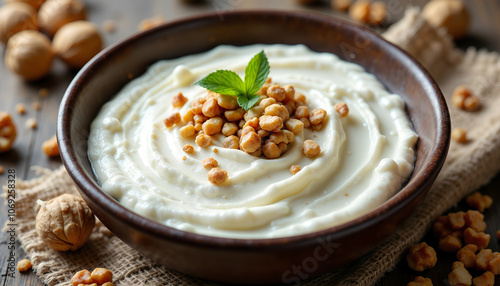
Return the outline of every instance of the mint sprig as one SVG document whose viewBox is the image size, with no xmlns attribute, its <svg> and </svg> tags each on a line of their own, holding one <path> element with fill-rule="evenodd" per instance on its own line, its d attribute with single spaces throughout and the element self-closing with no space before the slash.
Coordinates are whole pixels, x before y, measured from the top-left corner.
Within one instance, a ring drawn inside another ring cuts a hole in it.
<svg viewBox="0 0 500 286">
<path fill-rule="evenodd" d="M 270 71 L 269 62 L 263 50 L 251 59 L 245 70 L 245 80 L 243 81 L 235 72 L 227 70 L 218 70 L 208 75 L 194 84 L 205 88 L 216 93 L 237 97 L 237 101 L 240 106 L 247 111 L 254 106 L 259 99 L 259 95 L 257 93 L 266 81 Z"/>
</svg>

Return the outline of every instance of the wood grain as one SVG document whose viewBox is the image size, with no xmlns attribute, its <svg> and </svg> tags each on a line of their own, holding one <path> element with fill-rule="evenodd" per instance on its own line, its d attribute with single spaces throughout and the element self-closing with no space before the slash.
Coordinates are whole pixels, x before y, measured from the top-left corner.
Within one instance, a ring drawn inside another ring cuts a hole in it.
<svg viewBox="0 0 500 286">
<path fill-rule="evenodd" d="M 61 163 L 59 159 L 49 159 L 40 151 L 41 143 L 55 134 L 55 125 L 60 101 L 67 86 L 76 72 L 69 70 L 59 61 L 55 61 L 51 74 L 45 79 L 32 83 L 26 83 L 6 70 L 3 60 L 0 64 L 0 110 L 11 111 L 18 129 L 18 135 L 13 150 L 0 156 L 0 163 L 6 170 L 11 169 L 15 170 L 17 179 L 29 179 L 37 176 L 31 167 L 38 166 L 53 169 L 57 168 Z M 112 33 L 103 33 L 107 45 L 111 44 L 136 32 L 138 25 L 142 19 L 160 15 L 168 21 L 210 11 L 220 12 L 224 10 L 243 9 L 275 9 L 304 10 L 334 15 L 346 19 L 346 15 L 331 11 L 327 0 L 317 5 L 303 6 L 292 0 L 256 0 L 252 1 L 234 0 L 213 0 L 195 4 L 186 4 L 181 1 L 144 0 L 138 1 L 109 0 L 105 1 L 93 0 L 86 0 L 89 19 L 98 25 L 107 20 L 114 21 L 117 30 Z M 500 52 L 500 4 L 495 0 L 466 1 L 473 18 L 468 36 L 456 43 L 460 47 L 474 46 Z M 8 271 L 7 266 L 9 233 L 0 232 L 0 285 L 43 285 L 32 271 L 23 274 L 16 272 L 14 278 L 5 276 Z M 451 265 L 454 259 L 452 255 L 441 255 L 436 267 L 421 274 L 432 279 L 435 285 L 446 285 L 446 278 L 451 269 Z M 403 260 L 397 267 L 380 281 L 377 285 L 404 285 L 418 274 L 408 269 Z M 422 0 L 386 0 L 389 10 L 389 22 L 393 22 L 400 18 L 407 4 L 421 5 L 428 1 Z M 494 219 L 500 215 L 500 204 L 496 204 L 485 213 L 489 232 L 494 234 L 500 227 L 500 221 Z M 500 193 L 496 192 L 500 186 L 500 176 L 498 176 L 482 190 L 491 195 L 495 201 L 500 201 Z M 33 131 L 25 127 L 27 118 L 37 118 L 39 128 Z M 24 103 L 27 107 L 27 113 L 21 116 L 13 111 L 17 103 Z M 0 223 L 2 226 L 7 218 L 7 210 L 2 198 L 1 202 Z M 17 242 L 15 253 L 15 258 L 20 260 L 26 256 Z M 498 241 L 493 237 L 489 246 L 495 251 L 499 251 Z M 39 112 L 32 109 L 33 101 L 39 101 L 43 106 Z M 424 239 L 436 247 L 437 242 L 429 233 Z M 38 95 L 41 88 L 47 88 L 50 94 L 44 98 Z M 7 177 L 5 172 L 0 178 L 0 184 L 4 185 Z M 464 204 L 458 204 L 457 209 L 464 210 Z"/>
</svg>

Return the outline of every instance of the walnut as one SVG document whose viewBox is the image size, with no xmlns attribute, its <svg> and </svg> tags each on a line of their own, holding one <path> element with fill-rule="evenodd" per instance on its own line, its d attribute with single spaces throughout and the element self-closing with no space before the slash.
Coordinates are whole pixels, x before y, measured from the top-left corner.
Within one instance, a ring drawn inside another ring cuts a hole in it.
<svg viewBox="0 0 500 286">
<path fill-rule="evenodd" d="M 40 8 L 38 15 L 38 19 L 40 28 L 51 36 L 54 36 L 57 31 L 64 25 L 68 23 L 80 20 L 85 20 L 86 18 L 85 6 L 83 2 L 79 0 L 47 0 Z"/>
<path fill-rule="evenodd" d="M 53 55 L 49 38 L 37 31 L 31 30 L 24 30 L 16 34 L 9 39 L 5 54 L 5 63 L 8 69 L 27 80 L 36 80 L 43 77 L 49 73 L 52 63 Z"/>
<path fill-rule="evenodd" d="M 95 226 L 95 219 L 93 213 L 81 197 L 69 194 L 64 194 L 46 202 L 39 200 L 37 201 L 36 230 L 39 236 L 44 242 L 48 246 L 53 249 L 58 251 L 77 250 L 87 241 Z"/>
<path fill-rule="evenodd" d="M 77 21 L 65 25 L 55 34 L 52 45 L 52 48 L 55 54 L 59 57 L 72 68 L 80 68 L 88 62 L 93 57 L 100 52 L 103 46 L 103 41 L 95 25 L 86 21 Z"/>
<path fill-rule="evenodd" d="M 9 151 L 11 148 L 15 139 L 17 134 L 16 132 L 16 128 L 13 122 L 11 117 L 8 113 L 0 111 L 0 153 Z"/>
<path fill-rule="evenodd" d="M 24 3 L 10 3 L 0 8 L 0 41 L 6 44 L 9 38 L 18 32 L 25 30 L 37 30 L 37 23 L 36 10 L 29 5 Z"/>
</svg>

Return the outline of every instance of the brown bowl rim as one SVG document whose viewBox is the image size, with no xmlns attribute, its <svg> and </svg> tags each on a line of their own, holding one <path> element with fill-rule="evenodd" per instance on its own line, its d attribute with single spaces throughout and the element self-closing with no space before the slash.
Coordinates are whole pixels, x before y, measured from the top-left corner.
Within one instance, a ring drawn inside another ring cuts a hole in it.
<svg viewBox="0 0 500 286">
<path fill-rule="evenodd" d="M 79 164 L 70 140 L 70 125 L 72 106 L 86 79 L 93 74 L 97 66 L 104 64 L 108 55 L 127 46 L 128 44 L 160 30 L 216 17 L 220 17 L 220 13 L 214 12 L 204 13 L 180 19 L 134 34 L 107 47 L 85 65 L 78 73 L 68 87 L 61 102 L 57 123 L 57 135 L 59 147 L 63 163 L 69 175 L 83 193 L 95 203 L 132 227 L 153 235 L 183 243 L 210 247 L 239 249 L 272 248 L 295 243 L 304 243 L 313 242 L 320 237 L 327 236 L 332 239 L 345 236 L 374 224 L 397 212 L 419 196 L 432 182 L 439 172 L 444 162 L 448 150 L 450 137 L 450 118 L 446 102 L 437 84 L 429 73 L 421 64 L 405 51 L 387 41 L 380 36 L 362 26 L 330 16 L 316 13 L 300 11 L 251 10 L 241 11 L 224 11 L 224 16 L 252 15 L 262 14 L 300 18 L 320 22 L 338 23 L 345 28 L 355 30 L 384 46 L 388 53 L 399 53 L 398 58 L 404 58 L 407 65 L 415 67 L 416 75 L 427 87 L 427 91 L 436 95 L 431 97 L 431 101 L 434 111 L 438 115 L 437 139 L 433 148 L 429 153 L 433 154 L 429 164 L 422 169 L 420 176 L 414 178 L 392 197 L 377 208 L 362 216 L 342 224 L 322 230 L 304 234 L 286 237 L 249 239 L 218 237 L 188 232 L 176 229 L 144 217 L 124 207 L 116 200 L 101 190 L 94 178 L 89 178 Z"/>
</svg>

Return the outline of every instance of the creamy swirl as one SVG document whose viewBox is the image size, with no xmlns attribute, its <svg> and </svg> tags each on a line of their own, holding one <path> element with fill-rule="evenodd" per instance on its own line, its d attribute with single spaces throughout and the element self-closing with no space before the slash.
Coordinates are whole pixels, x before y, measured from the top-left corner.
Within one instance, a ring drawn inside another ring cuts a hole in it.
<svg viewBox="0 0 500 286">
<path fill-rule="evenodd" d="M 126 207 L 148 218 L 181 230 L 215 236 L 239 238 L 264 238 L 289 236 L 312 232 L 334 226 L 356 218 L 376 208 L 399 190 L 412 171 L 415 157 L 414 146 L 417 139 L 405 112 L 402 99 L 397 95 L 389 93 L 377 79 L 357 65 L 345 62 L 331 54 L 313 52 L 304 46 L 268 45 L 254 45 L 243 47 L 220 46 L 208 52 L 156 63 L 142 76 L 129 83 L 110 101 L 104 105 L 92 124 L 89 139 L 89 157 L 103 190 L 117 199 Z M 179 111 L 184 114 L 194 99 L 207 93 L 204 89 L 191 84 L 218 69 L 230 69 L 242 75 L 250 57 L 263 49 L 269 59 L 273 81 L 281 85 L 293 85 L 297 91 L 306 95 L 310 108 L 322 108 L 328 112 L 327 122 L 321 131 L 304 130 L 290 146 L 288 151 L 278 159 L 257 158 L 238 150 L 221 148 L 223 135 L 214 136 L 214 145 L 201 149 L 191 140 L 179 136 L 179 126 L 167 129 L 161 121 L 174 110 L 171 104 L 174 95 L 181 91 L 189 100 Z M 222 186 L 213 185 L 207 179 L 207 170 L 203 168 L 202 161 L 210 157 L 216 158 L 221 168 L 228 172 L 229 180 Z M 302 142 L 311 138 L 321 146 L 321 154 L 314 158 L 306 158 L 302 151 Z M 338 102 L 346 102 L 350 110 L 348 118 L 340 118 L 332 107 Z M 189 155 L 181 150 L 188 143 L 195 146 L 195 152 Z M 295 164 L 301 165 L 301 171 L 292 176 L 288 169 Z"/>
</svg>

